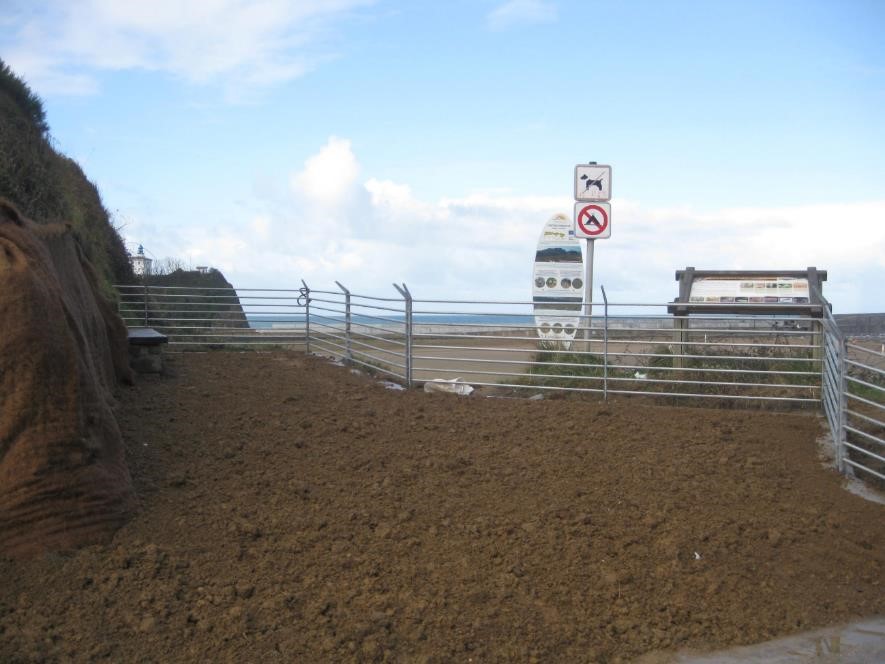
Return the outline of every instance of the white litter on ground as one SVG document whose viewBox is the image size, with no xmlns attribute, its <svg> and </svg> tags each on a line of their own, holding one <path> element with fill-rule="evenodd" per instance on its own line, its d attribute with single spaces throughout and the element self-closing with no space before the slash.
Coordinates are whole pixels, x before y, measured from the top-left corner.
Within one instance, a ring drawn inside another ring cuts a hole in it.
<svg viewBox="0 0 885 664">
<path fill-rule="evenodd" d="M 460 377 L 449 379 L 435 379 L 424 383 L 424 391 L 430 393 L 435 392 L 453 394 L 464 396 L 471 394 L 474 390 L 473 387 L 461 381 Z"/>
</svg>

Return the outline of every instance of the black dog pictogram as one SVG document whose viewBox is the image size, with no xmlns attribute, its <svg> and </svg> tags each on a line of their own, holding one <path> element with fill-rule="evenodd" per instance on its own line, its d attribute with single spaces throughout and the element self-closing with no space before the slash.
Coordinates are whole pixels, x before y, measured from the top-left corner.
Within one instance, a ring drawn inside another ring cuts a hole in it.
<svg viewBox="0 0 885 664">
<path fill-rule="evenodd" d="M 602 184 L 603 180 L 602 178 L 596 179 L 591 178 L 586 174 L 580 175 L 580 179 L 585 181 L 585 192 L 590 190 L 592 186 L 596 186 L 599 191 L 602 192 Z"/>
</svg>

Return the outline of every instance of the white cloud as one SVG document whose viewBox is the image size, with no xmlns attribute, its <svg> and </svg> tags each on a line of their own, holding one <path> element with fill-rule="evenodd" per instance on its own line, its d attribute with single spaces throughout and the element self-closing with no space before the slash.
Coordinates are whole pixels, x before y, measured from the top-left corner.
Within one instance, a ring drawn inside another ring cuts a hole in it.
<svg viewBox="0 0 885 664">
<path fill-rule="evenodd" d="M 52 55 L 44 52 L 34 52 L 26 50 L 14 50 L 4 54 L 4 58 L 16 73 L 24 77 L 30 86 L 38 90 L 41 94 L 50 93 L 73 96 L 79 96 L 95 94 L 99 89 L 96 80 L 89 75 L 70 71 Z"/>
<path fill-rule="evenodd" d="M 885 310 L 885 295 L 877 291 L 885 276 L 885 228 L 880 222 L 885 214 L 885 201 L 774 207 L 749 207 L 700 212 L 690 209 L 648 209 L 630 202 L 614 200 L 613 205 L 612 239 L 600 247 L 601 266 L 608 290 L 620 299 L 644 293 L 659 299 L 674 296 L 673 271 L 690 265 L 704 269 L 769 269 L 800 270 L 812 265 L 829 271 L 825 292 L 839 312 Z"/>
<path fill-rule="evenodd" d="M 488 26 L 494 30 L 501 30 L 516 26 L 522 25 L 554 22 L 557 18 L 558 12 L 556 5 L 546 0 L 508 0 L 491 11 L 487 17 Z"/>
<path fill-rule="evenodd" d="M 230 95 L 247 96 L 254 89 L 299 77 L 331 55 L 322 43 L 331 23 L 372 0 L 205 0 L 183 3 L 178 0 L 153 0 L 149 2 L 121 2 L 117 0 L 85 0 L 81 2 L 55 0 L 37 5 L 22 3 L 8 11 L 7 22 L 11 27 L 0 40 L 5 60 L 42 94 L 89 94 L 98 88 L 92 74 L 100 70 L 140 69 L 162 71 L 195 83 L 221 83 Z"/>
<path fill-rule="evenodd" d="M 270 237 L 270 232 L 272 224 L 268 217 L 260 214 L 253 219 L 250 225 L 252 230 L 259 239 L 266 240 Z"/>
<path fill-rule="evenodd" d="M 356 184 L 360 169 L 358 162 L 352 150 L 350 141 L 332 136 L 319 152 L 307 160 L 302 171 L 291 177 L 292 188 L 311 202 L 329 208 L 337 208 L 344 202 L 349 200 Z"/>
<path fill-rule="evenodd" d="M 365 182 L 365 188 L 370 196 L 371 204 L 376 212 L 388 221 L 406 221 L 410 219 L 421 218 L 431 219 L 435 217 L 441 222 L 445 218 L 446 212 L 434 206 L 415 199 L 409 185 L 396 183 L 389 180 L 379 180 L 375 178 L 371 178 Z"/>
<path fill-rule="evenodd" d="M 269 196 L 251 201 L 252 208 L 234 213 L 218 227 L 188 225 L 163 237 L 164 245 L 148 247 L 157 255 L 183 256 L 219 268 L 238 287 L 295 288 L 303 278 L 314 288 L 333 289 L 336 279 L 358 293 L 394 297 L 391 282 L 406 282 L 418 298 L 529 300 L 531 269 L 536 240 L 546 219 L 556 212 L 571 213 L 573 203 L 569 197 L 516 196 L 502 190 L 429 201 L 416 197 L 408 184 L 360 176 L 358 161 L 348 140 L 333 137 L 289 179 L 297 184 L 281 199 Z M 599 286 L 604 285 L 612 302 L 667 302 L 676 295 L 675 270 L 691 265 L 701 269 L 802 269 L 813 265 L 830 272 L 824 289 L 838 313 L 885 310 L 885 250 L 885 201 L 703 211 L 689 207 L 650 208 L 634 200 L 612 200 L 612 238 L 595 243 L 595 299 L 600 299 Z M 125 230 L 140 239 L 152 237 L 150 227 L 135 222 Z"/>
</svg>

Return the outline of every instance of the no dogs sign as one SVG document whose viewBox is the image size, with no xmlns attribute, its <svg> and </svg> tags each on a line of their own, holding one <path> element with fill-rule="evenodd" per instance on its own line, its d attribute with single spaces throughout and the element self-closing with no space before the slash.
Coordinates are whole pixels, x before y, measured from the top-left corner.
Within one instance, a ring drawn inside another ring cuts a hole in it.
<svg viewBox="0 0 885 664">
<path fill-rule="evenodd" d="M 598 239 L 610 238 L 611 233 L 611 226 L 610 219 L 611 211 L 610 204 L 605 202 L 589 203 L 578 201 L 574 205 L 575 233 L 575 238 Z"/>
</svg>

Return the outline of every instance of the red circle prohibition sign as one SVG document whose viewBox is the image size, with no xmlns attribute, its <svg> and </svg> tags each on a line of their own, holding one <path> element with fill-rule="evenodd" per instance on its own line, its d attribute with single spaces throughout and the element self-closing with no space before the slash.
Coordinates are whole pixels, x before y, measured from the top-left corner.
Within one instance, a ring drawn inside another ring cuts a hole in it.
<svg viewBox="0 0 885 664">
<path fill-rule="evenodd" d="M 596 236 L 602 234 L 606 229 L 609 222 L 608 215 L 605 210 L 600 205 L 590 204 L 582 208 L 577 218 L 577 223 L 580 228 L 581 232 L 589 236 Z"/>
</svg>

